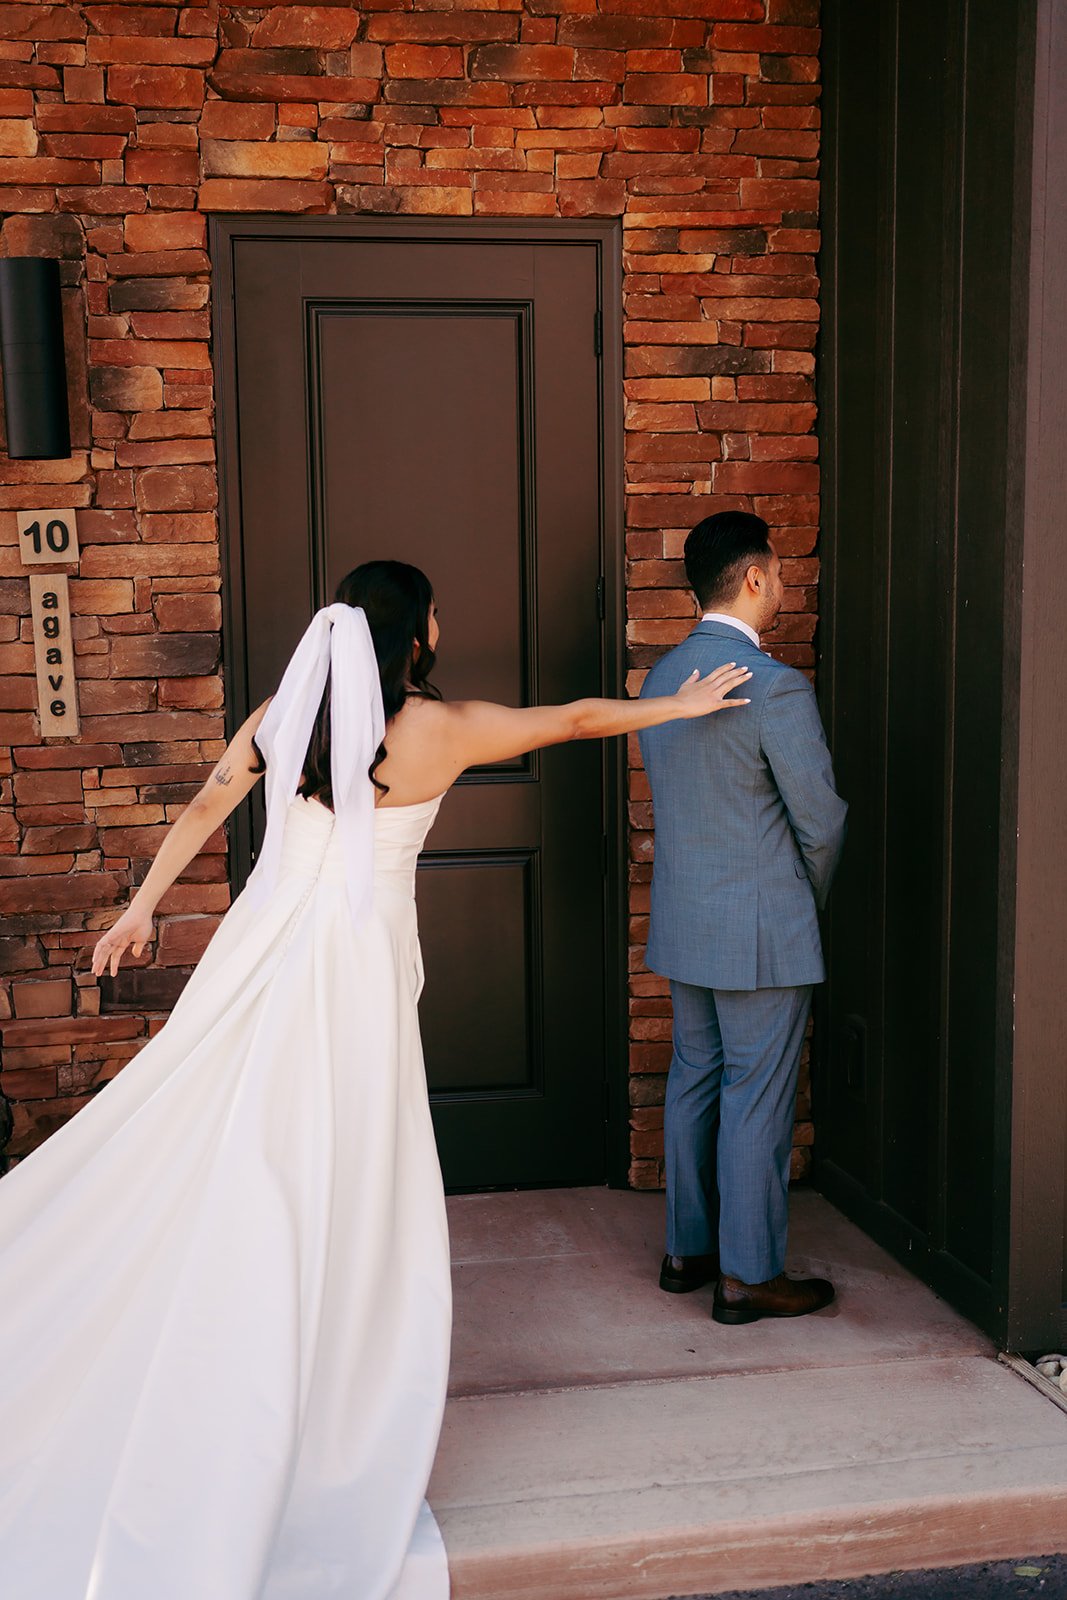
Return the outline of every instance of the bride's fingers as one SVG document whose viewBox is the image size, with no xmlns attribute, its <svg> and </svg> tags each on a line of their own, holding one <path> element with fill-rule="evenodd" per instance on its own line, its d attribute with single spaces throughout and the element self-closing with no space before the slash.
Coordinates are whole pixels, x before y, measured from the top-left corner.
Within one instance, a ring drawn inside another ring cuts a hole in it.
<svg viewBox="0 0 1067 1600">
<path fill-rule="evenodd" d="M 721 692 L 725 692 L 741 683 L 749 680 L 752 675 L 750 671 L 743 668 L 732 667 L 719 669 L 702 680 L 702 686 L 715 689 Z"/>
<path fill-rule="evenodd" d="M 702 680 L 707 683 L 723 681 L 728 678 L 740 675 L 750 676 L 750 670 L 732 662 L 723 665 L 715 669 Z"/>
</svg>

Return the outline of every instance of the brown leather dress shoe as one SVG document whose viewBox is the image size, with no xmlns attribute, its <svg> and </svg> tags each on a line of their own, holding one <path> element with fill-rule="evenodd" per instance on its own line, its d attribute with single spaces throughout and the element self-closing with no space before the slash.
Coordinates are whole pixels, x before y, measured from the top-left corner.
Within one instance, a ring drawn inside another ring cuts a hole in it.
<svg viewBox="0 0 1067 1600">
<path fill-rule="evenodd" d="M 665 1255 L 662 1262 L 659 1282 L 661 1289 L 673 1293 L 688 1293 L 703 1286 L 718 1276 L 718 1258 L 712 1255 L 688 1257 Z"/>
<path fill-rule="evenodd" d="M 835 1299 L 834 1286 L 827 1280 L 813 1278 L 792 1280 L 783 1273 L 766 1282 L 752 1285 L 727 1276 L 721 1277 L 716 1289 L 712 1313 L 713 1320 L 725 1324 L 749 1323 L 765 1317 L 792 1317 L 804 1315 L 823 1309 Z"/>
</svg>

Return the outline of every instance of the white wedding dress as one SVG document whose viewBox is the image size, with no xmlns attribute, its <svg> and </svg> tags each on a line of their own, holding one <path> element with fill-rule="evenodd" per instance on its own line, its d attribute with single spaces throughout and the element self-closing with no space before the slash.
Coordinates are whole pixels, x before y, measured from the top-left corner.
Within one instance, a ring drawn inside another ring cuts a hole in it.
<svg viewBox="0 0 1067 1600">
<path fill-rule="evenodd" d="M 444 1547 L 424 1497 L 444 1408 L 450 1337 L 449 1255 L 442 1185 L 427 1097 L 416 1005 L 422 977 L 413 896 L 416 859 L 440 801 L 375 811 L 373 904 L 358 927 L 346 907 L 344 865 L 331 811 L 299 798 L 286 811 L 279 879 L 264 906 L 242 894 L 223 921 L 164 1028 L 96 1099 L 0 1183 L 0 1593 L 17 1600 L 446 1600 L 449 1582 Z"/>
</svg>

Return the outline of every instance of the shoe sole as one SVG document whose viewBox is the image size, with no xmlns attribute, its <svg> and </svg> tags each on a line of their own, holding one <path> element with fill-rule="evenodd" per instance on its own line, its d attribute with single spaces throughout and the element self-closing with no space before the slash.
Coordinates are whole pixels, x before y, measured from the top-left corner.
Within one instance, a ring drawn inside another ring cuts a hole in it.
<svg viewBox="0 0 1067 1600">
<path fill-rule="evenodd" d="M 709 1275 L 696 1281 L 680 1283 L 675 1280 L 668 1280 L 661 1276 L 659 1282 L 659 1287 L 666 1292 L 677 1294 L 689 1293 L 717 1280 L 715 1275 Z"/>
<path fill-rule="evenodd" d="M 822 1304 L 795 1311 L 785 1311 L 755 1310 L 714 1306 L 712 1310 L 712 1320 L 723 1325 L 743 1325 L 767 1318 L 777 1319 L 790 1318 L 813 1314 L 833 1303 L 832 1299 Z"/>
</svg>

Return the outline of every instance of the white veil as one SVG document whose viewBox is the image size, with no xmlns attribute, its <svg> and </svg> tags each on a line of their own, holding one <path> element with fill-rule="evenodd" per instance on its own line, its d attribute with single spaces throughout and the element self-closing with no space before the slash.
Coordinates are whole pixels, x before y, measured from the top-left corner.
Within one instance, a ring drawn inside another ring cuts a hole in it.
<svg viewBox="0 0 1067 1600">
<path fill-rule="evenodd" d="M 277 882 L 286 812 L 297 791 L 312 731 L 328 675 L 331 686 L 330 721 L 331 779 L 334 811 L 345 860 L 348 899 L 354 922 L 360 922 L 368 907 L 372 891 L 374 787 L 367 772 L 384 737 L 385 723 L 378 667 L 366 615 L 362 608 L 336 603 L 318 610 L 295 650 L 257 732 L 256 741 L 265 760 L 266 829 L 258 860 L 247 885 L 257 904 L 266 900 Z"/>
</svg>

